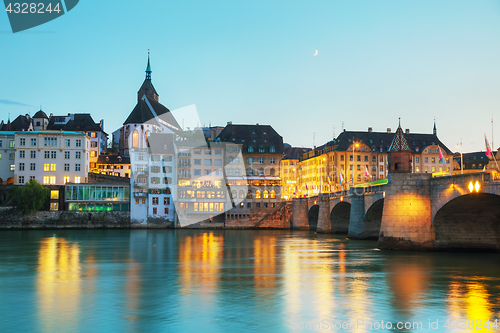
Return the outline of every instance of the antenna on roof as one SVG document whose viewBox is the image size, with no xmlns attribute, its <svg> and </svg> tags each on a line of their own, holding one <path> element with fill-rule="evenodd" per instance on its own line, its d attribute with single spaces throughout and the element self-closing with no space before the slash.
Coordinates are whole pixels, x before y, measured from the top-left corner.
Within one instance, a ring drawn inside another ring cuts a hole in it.
<svg viewBox="0 0 500 333">
<path fill-rule="evenodd" d="M 342 133 L 344 130 L 344 125 L 345 121 L 342 121 Z"/>
<path fill-rule="evenodd" d="M 333 139 L 335 139 L 335 126 L 333 126 L 332 140 Z"/>
<path fill-rule="evenodd" d="M 316 148 L 315 141 L 315 133 L 313 133 L 313 144 L 314 150 Z"/>
</svg>

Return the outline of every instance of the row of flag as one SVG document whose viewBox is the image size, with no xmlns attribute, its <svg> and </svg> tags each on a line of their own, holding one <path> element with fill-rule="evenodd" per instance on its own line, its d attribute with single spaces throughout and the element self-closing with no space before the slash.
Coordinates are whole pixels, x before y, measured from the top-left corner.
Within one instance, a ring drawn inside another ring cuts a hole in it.
<svg viewBox="0 0 500 333">
<path fill-rule="evenodd" d="M 494 159 L 494 156 L 492 150 L 486 136 L 484 134 L 485 138 L 486 152 L 486 156 L 490 159 Z M 444 163 L 445 165 L 446 161 L 440 147 L 438 146 L 439 163 Z M 343 174 L 339 170 L 339 183 L 344 183 L 345 181 Z M 368 169 L 366 165 L 365 166 L 365 177 L 370 178 L 371 176 Z M 331 185 L 331 180 L 329 176 L 327 176 L 327 181 L 328 185 Z M 386 158 L 385 162 L 386 170 L 389 168 L 388 161 Z M 305 183 L 307 192 L 309 189 L 307 185 Z"/>
</svg>

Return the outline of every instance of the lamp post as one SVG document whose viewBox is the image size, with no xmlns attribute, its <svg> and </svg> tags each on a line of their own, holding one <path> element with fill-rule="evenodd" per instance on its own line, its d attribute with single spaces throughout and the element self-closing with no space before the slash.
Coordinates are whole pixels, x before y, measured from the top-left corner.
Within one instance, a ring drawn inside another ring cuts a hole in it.
<svg viewBox="0 0 500 333">
<path fill-rule="evenodd" d="M 462 138 L 460 142 L 459 146 L 460 144 L 460 148 L 461 164 L 461 174 L 463 174 L 463 160 L 462 145 Z M 458 147 L 458 144 L 457 145 Z"/>
</svg>

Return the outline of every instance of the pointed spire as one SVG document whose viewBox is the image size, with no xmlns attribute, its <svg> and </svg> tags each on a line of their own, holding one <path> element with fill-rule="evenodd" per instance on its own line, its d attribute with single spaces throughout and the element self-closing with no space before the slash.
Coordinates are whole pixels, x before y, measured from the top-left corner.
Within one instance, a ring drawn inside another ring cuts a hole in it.
<svg viewBox="0 0 500 333">
<path fill-rule="evenodd" d="M 433 134 L 436 135 L 437 135 L 436 123 L 436 119 L 434 117 L 434 121 Z"/>
<path fill-rule="evenodd" d="M 412 150 L 409 147 L 401 126 L 400 121 L 400 117 L 399 120 L 399 125 L 395 134 L 393 140 L 389 149 L 390 152 L 399 151 L 408 151 Z"/>
<path fill-rule="evenodd" d="M 148 48 L 148 60 L 146 72 L 146 80 L 151 80 L 151 74 L 152 72 L 150 64 L 150 52 Z"/>
</svg>

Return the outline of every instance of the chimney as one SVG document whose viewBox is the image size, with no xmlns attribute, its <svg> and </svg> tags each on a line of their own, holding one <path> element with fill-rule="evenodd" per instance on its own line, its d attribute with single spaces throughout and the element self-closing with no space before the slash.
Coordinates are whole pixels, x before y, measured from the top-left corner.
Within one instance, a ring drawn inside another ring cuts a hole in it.
<svg viewBox="0 0 500 333">
<path fill-rule="evenodd" d="M 387 128 L 387 133 L 391 133 L 391 128 Z"/>
<path fill-rule="evenodd" d="M 101 119 L 100 122 L 100 127 L 103 132 L 104 130 L 104 119 Z"/>
<path fill-rule="evenodd" d="M 52 118 L 53 117 L 53 113 L 50 113 L 49 119 L 50 118 Z"/>
<path fill-rule="evenodd" d="M 410 132 L 410 130 L 409 129 L 405 129 L 405 134 L 409 134 Z"/>
<path fill-rule="evenodd" d="M 232 125 L 232 121 L 228 121 L 227 124 L 228 125 Z"/>
<path fill-rule="evenodd" d="M 260 123 L 256 123 L 257 127 L 259 124 Z"/>
<path fill-rule="evenodd" d="M 368 127 L 368 132 L 371 133 L 372 131 L 372 127 Z"/>
</svg>

